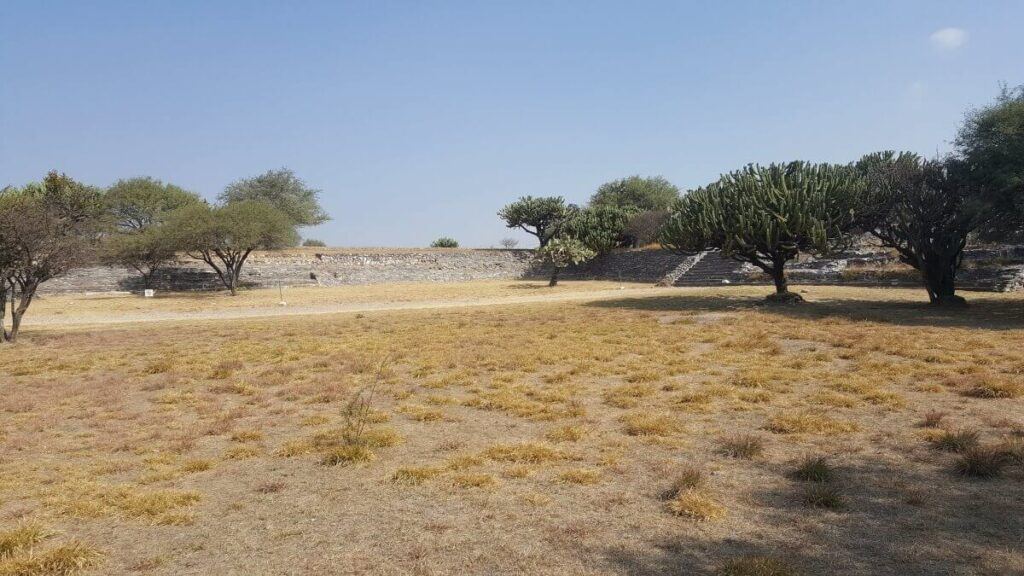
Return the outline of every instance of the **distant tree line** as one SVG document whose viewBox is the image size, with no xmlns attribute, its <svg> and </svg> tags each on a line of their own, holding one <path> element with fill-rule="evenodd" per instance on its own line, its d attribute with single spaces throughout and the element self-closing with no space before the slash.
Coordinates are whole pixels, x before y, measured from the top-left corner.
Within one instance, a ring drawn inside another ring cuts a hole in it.
<svg viewBox="0 0 1024 576">
<path fill-rule="evenodd" d="M 965 300 L 956 294 L 956 278 L 968 241 L 1024 242 L 1024 86 L 1012 89 L 1004 86 L 993 104 L 968 112 L 956 139 L 953 153 L 929 160 L 912 153 L 887 151 L 868 154 L 851 164 L 817 164 L 799 161 L 766 165 L 750 165 L 723 175 L 716 181 L 681 195 L 664 178 L 628 178 L 603 185 L 584 208 L 565 203 L 563 197 L 523 197 L 498 211 L 508 228 L 519 228 L 539 238 L 540 258 L 552 267 L 552 286 L 557 280 L 558 263 L 543 252 L 548 244 L 562 238 L 559 262 L 582 261 L 620 246 L 644 245 L 655 239 L 665 248 L 686 254 L 717 248 L 726 256 L 758 267 L 773 279 L 776 290 L 770 301 L 799 302 L 800 296 L 789 291 L 785 271 L 786 264 L 803 253 L 829 255 L 848 247 L 856 237 L 868 233 L 896 252 L 900 260 L 918 271 L 931 302 L 936 305 L 963 305 Z"/>
<path fill-rule="evenodd" d="M 0 189 L 0 342 L 16 340 L 22 318 L 42 284 L 76 267 L 95 262 L 126 266 L 138 272 L 145 287 L 151 287 L 154 275 L 184 253 L 208 264 L 232 296 L 237 293 L 242 268 L 252 251 L 299 245 L 298 227 L 320 224 L 330 219 L 318 203 L 319 191 L 309 187 L 290 170 L 281 169 L 231 183 L 212 204 L 177 186 L 146 177 L 121 180 L 105 190 L 81 183 L 54 170 L 39 183 Z"/>
</svg>

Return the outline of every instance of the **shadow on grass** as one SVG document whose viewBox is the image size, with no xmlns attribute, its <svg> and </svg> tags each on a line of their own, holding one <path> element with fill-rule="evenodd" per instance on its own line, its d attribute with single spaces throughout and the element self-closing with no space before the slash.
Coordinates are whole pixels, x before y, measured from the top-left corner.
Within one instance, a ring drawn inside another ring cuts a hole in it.
<svg viewBox="0 0 1024 576">
<path fill-rule="evenodd" d="M 785 479 L 779 487 L 752 491 L 750 498 L 757 503 L 756 525 L 743 535 L 709 541 L 688 536 L 699 532 L 701 526 L 680 518 L 677 535 L 652 544 L 658 552 L 650 553 L 613 547 L 603 555 L 623 573 L 635 576 L 717 574 L 725 562 L 745 557 L 771 558 L 790 569 L 786 572 L 749 572 L 753 574 L 818 574 L 922 576 L 936 574 L 1024 574 L 1024 550 L 1021 546 L 1024 529 L 1024 470 L 1018 465 L 1003 477 L 989 480 L 969 480 L 953 474 L 937 455 L 936 467 L 910 472 L 900 468 L 899 463 L 869 459 L 847 463 L 839 462 L 835 483 L 843 495 L 844 506 L 836 511 L 805 506 L 801 496 L 808 483 Z"/>
<path fill-rule="evenodd" d="M 930 306 L 926 303 L 901 300 L 875 300 L 855 298 L 826 298 L 818 296 L 800 305 L 768 305 L 761 296 L 735 295 L 680 295 L 595 301 L 585 304 L 594 307 L 657 311 L 687 311 L 694 312 L 752 310 L 800 319 L 842 318 L 848 320 L 873 322 L 905 326 L 960 327 L 1003 330 L 1024 329 L 1024 299 L 1017 300 L 968 295 L 969 306 L 965 308 L 942 308 Z"/>
</svg>

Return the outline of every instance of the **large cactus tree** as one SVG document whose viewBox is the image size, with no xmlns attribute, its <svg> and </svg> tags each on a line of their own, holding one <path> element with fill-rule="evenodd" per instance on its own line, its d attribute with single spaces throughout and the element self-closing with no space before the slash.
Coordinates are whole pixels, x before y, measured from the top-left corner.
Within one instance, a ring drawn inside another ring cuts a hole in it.
<svg viewBox="0 0 1024 576">
<path fill-rule="evenodd" d="M 720 249 L 725 256 L 757 266 L 773 279 L 777 292 L 769 297 L 769 301 L 796 302 L 803 300 L 799 295 L 789 292 L 785 271 L 785 264 L 803 252 L 827 254 L 847 246 L 857 223 L 861 204 L 863 184 L 851 167 L 827 164 L 813 164 L 799 161 L 765 166 L 751 165 L 723 176 L 716 182 L 688 193 L 675 202 L 661 236 L 662 246 L 678 252 L 690 254 L 709 249 Z"/>
</svg>

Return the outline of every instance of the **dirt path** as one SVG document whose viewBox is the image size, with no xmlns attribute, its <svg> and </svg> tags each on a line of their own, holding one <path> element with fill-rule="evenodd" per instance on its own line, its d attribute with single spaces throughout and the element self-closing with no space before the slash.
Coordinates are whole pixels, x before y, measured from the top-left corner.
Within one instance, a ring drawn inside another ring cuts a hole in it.
<svg viewBox="0 0 1024 576">
<path fill-rule="evenodd" d="M 86 314 L 67 317 L 58 315 L 26 316 L 22 326 L 36 328 L 54 326 L 82 326 L 177 321 L 192 321 L 349 313 L 398 310 L 437 309 L 525 304 L 551 302 L 580 302 L 606 300 L 628 297 L 645 297 L 670 294 L 679 290 L 668 287 L 646 287 L 642 288 L 627 288 L 581 292 L 473 299 L 408 301 L 404 302 L 356 303 L 309 306 L 287 306 L 210 310 L 190 312 L 177 312 L 157 311 L 141 313 L 119 314 L 115 311 L 110 314 Z"/>
</svg>

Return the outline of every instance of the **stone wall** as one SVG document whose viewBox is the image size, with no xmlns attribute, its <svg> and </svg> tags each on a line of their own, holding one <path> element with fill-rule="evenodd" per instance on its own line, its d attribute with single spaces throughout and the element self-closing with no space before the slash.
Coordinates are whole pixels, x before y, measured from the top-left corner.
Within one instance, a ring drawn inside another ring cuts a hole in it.
<svg viewBox="0 0 1024 576">
<path fill-rule="evenodd" d="M 243 286 L 260 287 L 311 285 L 334 285 L 406 282 L 451 282 L 488 279 L 514 279 L 530 275 L 532 251 L 528 250 L 402 249 L 333 250 L 327 249 L 313 250 L 297 249 L 280 252 L 260 252 L 252 254 L 245 265 L 240 281 Z M 125 268 L 96 266 L 76 270 L 66 275 L 43 284 L 41 291 L 49 293 L 131 291 L 142 290 L 141 279 L 136 272 Z M 185 291 L 219 289 L 221 284 L 214 272 L 202 262 L 183 258 L 173 266 L 156 274 L 152 286 L 159 290 Z"/>
<path fill-rule="evenodd" d="M 490 279 L 544 278 L 546 273 L 532 265 L 532 250 L 410 249 L 297 249 L 279 252 L 252 254 L 243 271 L 242 285 L 254 287 L 366 284 L 404 282 L 451 282 Z M 620 250 L 566 271 L 562 277 L 644 282 L 696 286 L 768 283 L 768 278 L 758 270 L 710 252 L 684 257 L 664 250 Z M 787 266 L 791 284 L 844 284 L 868 286 L 918 286 L 918 273 L 896 262 L 891 252 L 868 246 L 828 259 L 803 258 Z M 959 281 L 961 288 L 999 291 L 1024 289 L 1024 246 L 971 248 L 966 253 Z M 138 274 L 125 268 L 97 267 L 83 268 L 44 284 L 42 292 L 88 292 L 139 291 L 142 287 Z M 204 263 L 186 259 L 157 274 L 153 284 L 156 289 L 179 291 L 220 289 L 219 279 Z"/>
</svg>

